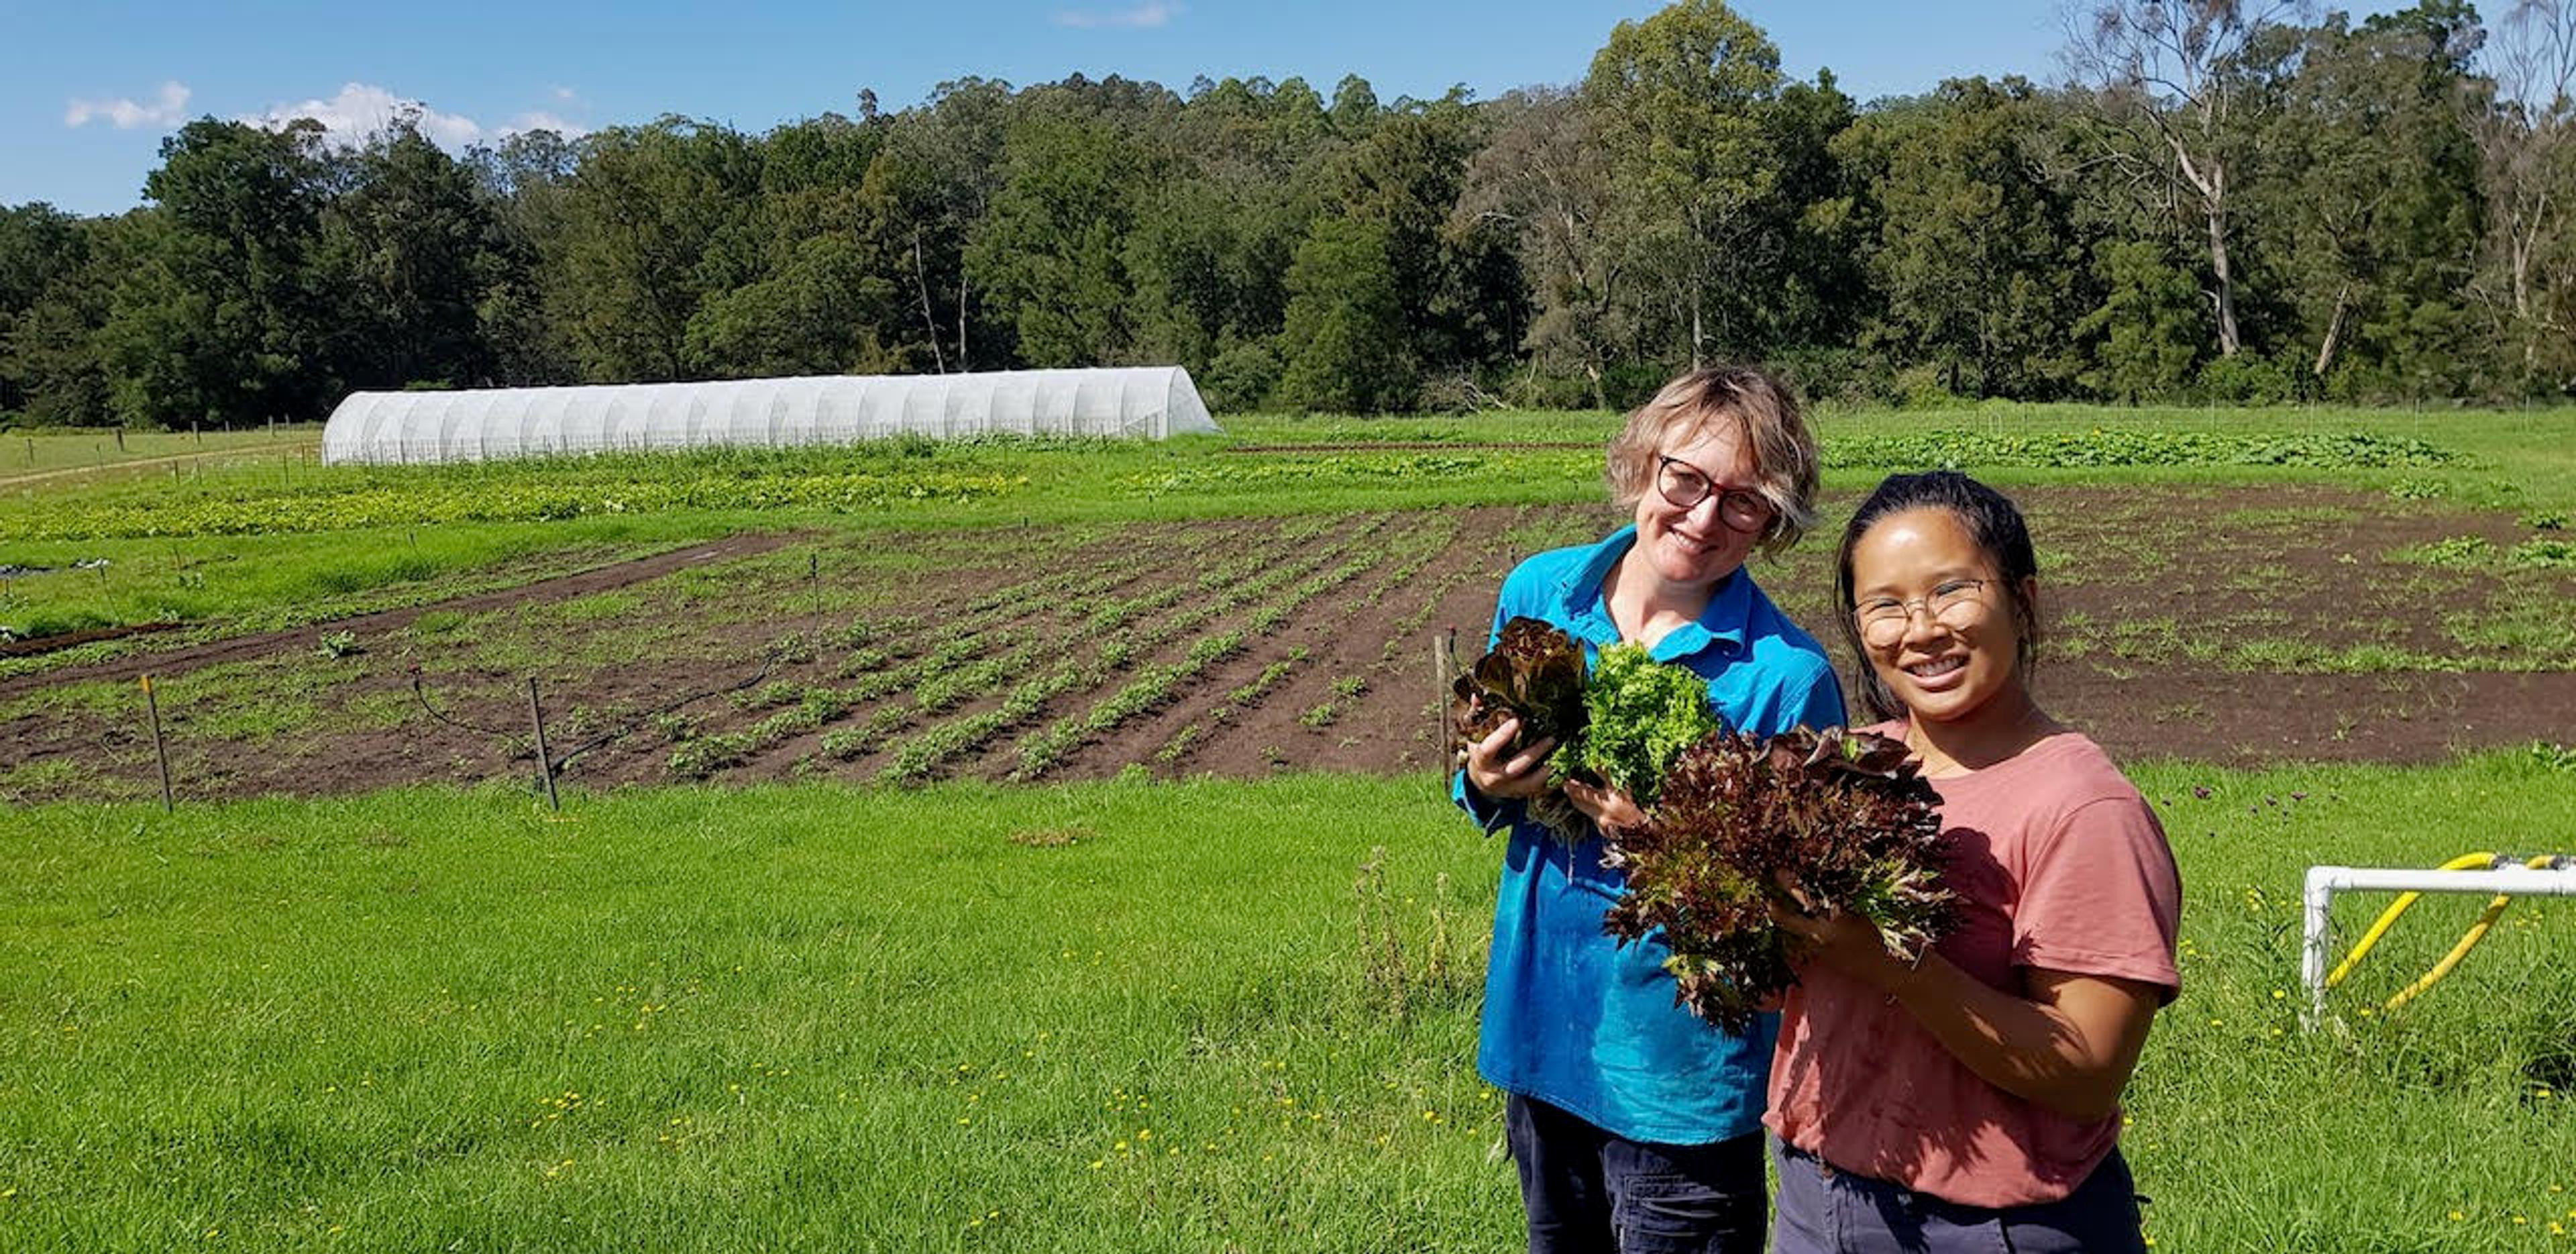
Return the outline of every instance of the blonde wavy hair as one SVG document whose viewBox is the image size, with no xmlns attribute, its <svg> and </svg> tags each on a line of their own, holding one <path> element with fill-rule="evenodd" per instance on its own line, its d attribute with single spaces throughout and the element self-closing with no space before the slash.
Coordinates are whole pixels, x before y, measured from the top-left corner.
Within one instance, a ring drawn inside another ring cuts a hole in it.
<svg viewBox="0 0 2576 1254">
<path fill-rule="evenodd" d="M 1615 505 L 1629 511 L 1654 484 L 1658 454 L 1669 443 L 1686 443 L 1713 422 L 1731 422 L 1751 454 L 1757 477 L 1756 491 L 1771 505 L 1773 516 L 1755 545 L 1764 555 L 1776 558 L 1814 527 L 1820 463 L 1814 440 L 1789 389 L 1768 373 L 1751 366 L 1723 365 L 1692 370 L 1669 381 L 1649 400 L 1628 415 L 1622 430 L 1608 445 L 1604 473 Z"/>
</svg>

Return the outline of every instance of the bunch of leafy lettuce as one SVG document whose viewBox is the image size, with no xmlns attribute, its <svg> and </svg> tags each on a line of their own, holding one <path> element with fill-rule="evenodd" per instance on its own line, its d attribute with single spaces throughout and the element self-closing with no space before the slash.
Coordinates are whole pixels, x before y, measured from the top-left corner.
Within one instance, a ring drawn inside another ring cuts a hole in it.
<svg viewBox="0 0 2576 1254">
<path fill-rule="evenodd" d="M 1934 794 L 1899 741 L 1869 733 L 1800 729 L 1767 739 L 1729 733 L 1712 734 L 1682 753 L 1666 775 L 1648 826 L 1613 834 L 1605 861 L 1624 870 L 1628 891 L 1604 916 L 1604 930 L 1630 944 L 1659 929 L 1671 954 L 1662 965 L 1677 978 L 1677 1001 L 1711 1022 L 1741 1032 L 1761 1005 L 1794 982 L 1780 931 L 1770 920 L 1768 901 L 1790 901 L 1782 884 L 1795 883 L 1812 908 L 1836 908 L 1869 920 L 1892 957 L 1913 962 L 1950 927 L 1952 895 L 1941 885 L 1943 843 Z"/>
<path fill-rule="evenodd" d="M 1472 667 L 1461 670 L 1452 686 L 1451 712 L 1459 749 L 1482 740 L 1512 718 L 1520 721 L 1513 751 L 1550 737 L 1563 743 L 1581 729 L 1585 718 L 1583 653 L 1566 633 L 1540 619 L 1522 616 L 1507 620 L 1493 648 Z"/>
<path fill-rule="evenodd" d="M 1566 633 L 1540 619 L 1522 616 L 1507 620 L 1492 649 L 1472 667 L 1461 670 L 1452 686 L 1451 713 L 1454 755 L 1463 766 L 1468 745 L 1482 741 L 1508 721 L 1519 719 L 1511 753 L 1548 738 L 1559 744 L 1549 757 L 1552 764 L 1566 760 L 1565 746 L 1580 735 L 1586 719 L 1584 660 L 1580 646 Z M 1569 842 L 1590 835 L 1589 821 L 1563 795 L 1561 774 L 1552 776 L 1550 790 L 1528 802 L 1530 817 Z"/>
<path fill-rule="evenodd" d="M 1669 769 L 1682 753 L 1722 725 L 1708 704 L 1707 680 L 1685 667 L 1654 661 L 1645 646 L 1626 642 L 1601 649 L 1584 693 L 1587 715 L 1572 758 L 1572 769 L 1578 775 L 1623 791 L 1642 808 L 1654 806 Z"/>
</svg>

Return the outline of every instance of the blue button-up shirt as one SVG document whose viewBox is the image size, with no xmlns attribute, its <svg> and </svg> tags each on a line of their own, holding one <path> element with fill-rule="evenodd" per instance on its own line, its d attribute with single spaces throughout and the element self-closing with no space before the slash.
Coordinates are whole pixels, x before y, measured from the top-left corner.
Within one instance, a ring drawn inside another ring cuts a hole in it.
<svg viewBox="0 0 2576 1254">
<path fill-rule="evenodd" d="M 1602 915 L 1624 890 L 1623 873 L 1603 865 L 1597 836 L 1570 847 L 1524 816 L 1521 802 L 1486 798 L 1468 788 L 1462 771 L 1452 785 L 1459 802 L 1487 831 L 1511 830 L 1498 892 L 1478 1055 L 1481 1075 L 1501 1089 L 1547 1102 L 1632 1141 L 1701 1145 L 1758 1130 L 1777 1021 L 1764 1014 L 1745 1035 L 1726 1033 L 1675 1004 L 1675 981 L 1660 965 L 1670 952 L 1657 934 L 1623 947 L 1601 929 Z M 1839 685 L 1818 643 L 1784 617 L 1741 568 L 1716 589 L 1700 618 L 1670 631 L 1649 650 L 1656 661 L 1681 664 L 1706 678 L 1710 703 L 1729 729 L 1769 736 L 1796 726 L 1837 726 L 1845 717 Z M 1544 619 L 1569 633 L 1592 661 L 1601 647 L 1621 640 L 1603 599 L 1603 579 L 1636 539 L 1630 526 L 1595 544 L 1551 551 L 1526 560 L 1507 578 L 1498 597 L 1494 631 L 1514 615 Z"/>
</svg>

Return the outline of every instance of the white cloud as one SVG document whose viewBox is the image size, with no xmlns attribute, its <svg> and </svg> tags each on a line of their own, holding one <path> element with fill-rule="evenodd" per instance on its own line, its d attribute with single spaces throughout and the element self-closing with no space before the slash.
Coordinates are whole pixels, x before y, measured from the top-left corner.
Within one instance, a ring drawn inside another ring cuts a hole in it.
<svg viewBox="0 0 2576 1254">
<path fill-rule="evenodd" d="M 500 132 L 503 136 L 535 130 L 552 130 L 567 140 L 579 138 L 589 133 L 589 128 L 567 120 L 549 111 L 539 110 L 520 114 Z"/>
<path fill-rule="evenodd" d="M 299 118 L 310 118 L 322 124 L 329 144 L 355 146 L 408 112 L 422 134 L 443 147 L 460 148 L 484 139 L 486 129 L 468 117 L 436 111 L 417 99 L 399 97 L 383 87 L 351 81 L 329 99 L 310 99 L 294 104 L 279 105 L 243 119 L 262 126 L 278 129 Z"/>
<path fill-rule="evenodd" d="M 558 84 L 550 87 L 549 92 L 553 99 L 559 102 L 568 103 L 576 102 L 579 98 L 577 92 L 570 87 Z"/>
<path fill-rule="evenodd" d="M 506 126 L 488 127 L 472 118 L 435 109 L 418 99 L 400 96 L 378 85 L 350 82 L 330 99 L 315 99 L 274 107 L 242 120 L 277 129 L 299 118 L 310 118 L 324 125 L 326 144 L 355 148 L 402 116 L 410 116 L 421 134 L 443 148 L 457 152 L 473 144 L 494 142 L 520 132 L 535 129 L 553 129 L 572 139 L 588 130 L 543 110 L 525 113 Z M 565 88 L 554 91 L 560 99 Z"/>
<path fill-rule="evenodd" d="M 1054 23 L 1059 26 L 1080 29 L 1112 28 L 1139 29 L 1161 28 L 1186 11 L 1186 6 L 1173 0 L 1146 0 L 1129 8 L 1104 12 L 1085 10 L 1064 10 L 1056 13 Z"/>
<path fill-rule="evenodd" d="M 186 103 L 192 93 L 188 87 L 175 81 L 167 81 L 161 85 L 156 101 L 148 104 L 124 98 L 109 100 L 74 100 L 68 105 L 64 120 L 66 126 L 77 128 L 96 120 L 104 121 L 121 130 L 148 126 L 174 126 L 184 119 Z"/>
</svg>

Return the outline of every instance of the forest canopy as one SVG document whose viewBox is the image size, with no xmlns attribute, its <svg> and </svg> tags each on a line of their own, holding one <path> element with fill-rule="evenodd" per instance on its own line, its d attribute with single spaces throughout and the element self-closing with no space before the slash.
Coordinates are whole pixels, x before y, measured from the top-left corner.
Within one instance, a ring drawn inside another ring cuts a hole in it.
<svg viewBox="0 0 2576 1254">
<path fill-rule="evenodd" d="M 858 90 L 851 107 L 754 133 L 676 116 L 570 138 L 539 130 L 451 155 L 406 117 L 348 147 L 309 121 L 276 128 L 203 117 L 166 138 L 137 210 L 83 218 L 34 202 L 0 211 L 0 421 L 178 426 L 320 419 L 347 390 L 1140 364 L 1185 365 L 1217 410 L 1628 406 L 1676 368 L 1712 358 L 1769 361 L 1811 395 L 1918 404 L 1958 397 L 2227 402 L 2563 398 L 2576 383 L 2574 0 L 2518 0 L 2490 24 L 2464 0 L 2433 0 L 2361 20 L 2282 4 L 2092 0 L 2072 7 L 2060 81 L 1955 79 L 1913 96 L 1855 101 L 1825 72 L 1794 80 L 1764 32 L 1717 0 L 1687 0 L 1611 31 L 1578 84 L 1381 102 L 1366 81 L 1197 80 L 1180 89 L 1111 77 L 1025 86 L 965 78 L 895 112 Z"/>
</svg>

